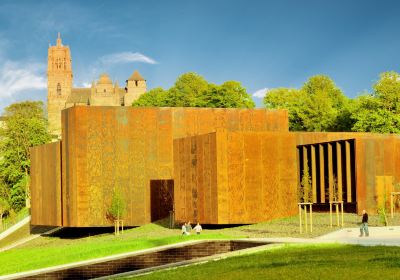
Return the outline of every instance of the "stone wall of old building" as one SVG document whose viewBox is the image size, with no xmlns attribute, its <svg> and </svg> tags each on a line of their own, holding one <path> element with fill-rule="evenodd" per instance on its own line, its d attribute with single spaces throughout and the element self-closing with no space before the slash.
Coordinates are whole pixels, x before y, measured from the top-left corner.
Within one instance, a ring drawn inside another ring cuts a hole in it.
<svg viewBox="0 0 400 280">
<path fill-rule="evenodd" d="M 57 135 L 61 135 L 61 110 L 65 108 L 65 104 L 72 89 L 72 73 L 71 56 L 69 47 L 63 45 L 59 33 L 56 45 L 54 46 L 50 46 L 48 50 L 48 70 L 47 68 L 48 82 L 47 107 L 48 113 L 49 129 L 52 134 Z"/>
<path fill-rule="evenodd" d="M 102 74 L 97 82 L 93 82 L 91 88 L 73 88 L 73 77 L 71 56 L 69 47 L 63 45 L 59 33 L 55 46 L 50 46 L 48 50 L 48 85 L 47 104 L 49 127 L 50 132 L 54 135 L 61 137 L 61 111 L 67 108 L 75 106 L 129 106 L 147 90 L 146 81 L 136 70 L 126 81 L 126 89 L 119 87 L 117 82 L 113 83 L 107 74 Z"/>
</svg>

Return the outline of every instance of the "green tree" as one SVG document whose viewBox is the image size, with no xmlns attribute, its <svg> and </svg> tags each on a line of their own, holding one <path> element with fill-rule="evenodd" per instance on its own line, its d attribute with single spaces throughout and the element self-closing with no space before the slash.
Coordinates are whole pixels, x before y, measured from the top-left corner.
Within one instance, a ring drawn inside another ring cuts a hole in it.
<svg viewBox="0 0 400 280">
<path fill-rule="evenodd" d="M 119 234 L 119 229 L 126 210 L 126 204 L 125 200 L 123 196 L 118 188 L 114 188 L 112 197 L 111 204 L 108 210 L 107 217 L 114 221 L 115 231 L 115 235 Z"/>
<path fill-rule="evenodd" d="M 380 79 L 373 85 L 373 94 L 364 94 L 356 99 L 355 104 L 356 109 L 352 113 L 352 117 L 355 121 L 353 128 L 354 131 L 366 132 L 389 133 L 400 133 L 400 74 L 392 71 L 383 73 L 380 75 Z"/>
<path fill-rule="evenodd" d="M 140 96 L 140 98 L 136 101 L 133 104 L 134 107 L 163 107 L 168 106 L 166 101 L 168 92 L 161 88 L 155 88 L 151 90 Z"/>
<path fill-rule="evenodd" d="M 15 211 L 18 211 L 26 205 L 26 200 L 29 199 L 29 188 L 30 156 L 30 147 L 46 143 L 50 141 L 51 137 L 47 130 L 47 121 L 45 117 L 43 103 L 39 101 L 25 101 L 27 102 L 15 103 L 5 108 L 4 112 L 5 120 L 4 127 L 0 129 L 0 151 L 2 155 L 0 159 L 0 178 L 1 184 L 5 185 L 10 195 L 10 204 Z"/>
<path fill-rule="evenodd" d="M 347 106 L 347 99 L 343 93 L 328 76 L 322 75 L 318 75 L 310 78 L 303 86 L 301 90 L 304 92 L 304 107 L 299 113 L 302 120 L 307 131 L 337 131 L 339 127 L 343 130 L 350 130 L 352 127 L 345 127 L 337 122 L 340 120 L 340 115 L 344 113 L 344 110 Z"/>
<path fill-rule="evenodd" d="M 267 109 L 287 109 L 289 117 L 289 127 L 291 131 L 300 131 L 305 130 L 304 126 L 303 121 L 300 116 L 300 111 L 304 108 L 304 104 L 305 97 L 303 96 L 304 92 L 297 89 L 289 88 L 276 88 L 268 91 L 264 99 L 264 104 Z"/>
<path fill-rule="evenodd" d="M 198 99 L 202 101 L 198 107 L 225 108 L 254 108 L 255 104 L 250 95 L 247 93 L 245 88 L 239 82 L 235 81 L 228 81 L 219 86 L 217 85 L 210 84 L 207 92 L 206 92 Z"/>
<path fill-rule="evenodd" d="M 264 103 L 267 108 L 287 109 L 289 113 L 289 121 L 290 129 L 296 131 L 350 131 L 352 123 L 347 119 L 351 108 L 348 99 L 329 77 L 324 75 L 317 75 L 312 77 L 303 85 L 301 89 L 293 89 L 281 88 L 270 90 L 266 95 L 264 99 Z"/>
<path fill-rule="evenodd" d="M 201 76 L 193 72 L 189 72 L 182 75 L 178 78 L 173 86 L 167 90 L 160 88 L 153 89 L 143 95 L 133 103 L 133 106 L 141 107 L 144 106 L 171 107 L 200 107 L 223 108 L 253 108 L 255 105 L 251 97 L 240 83 L 235 81 L 228 81 L 219 86 L 209 83 Z"/>
<path fill-rule="evenodd" d="M 111 203 L 111 204 L 108 211 L 108 216 L 113 220 L 119 220 L 125 215 L 126 205 L 125 201 L 121 193 L 118 188 L 115 188 L 113 192 Z"/>
<path fill-rule="evenodd" d="M 299 202 L 312 203 L 312 191 L 311 178 L 309 172 L 308 162 L 306 159 L 305 164 L 305 165 L 303 169 L 302 179 L 301 180 L 299 192 Z"/>
</svg>

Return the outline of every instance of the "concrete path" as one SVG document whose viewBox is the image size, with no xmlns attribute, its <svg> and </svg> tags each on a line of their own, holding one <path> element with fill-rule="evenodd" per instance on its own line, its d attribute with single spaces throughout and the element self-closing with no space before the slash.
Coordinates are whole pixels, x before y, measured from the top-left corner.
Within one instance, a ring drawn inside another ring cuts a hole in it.
<svg viewBox="0 0 400 280">
<path fill-rule="evenodd" d="M 377 245 L 394 246 L 400 246 L 400 226 L 391 226 L 387 227 L 369 227 L 369 237 L 359 237 L 360 233 L 359 228 L 345 228 L 325 235 L 314 239 L 317 241 L 332 242 L 347 244 L 353 244 L 371 246 Z"/>
<path fill-rule="evenodd" d="M 61 229 L 63 227 L 57 227 L 47 231 L 35 234 L 31 234 L 28 236 L 19 240 L 18 240 L 11 244 L 7 246 L 0 248 L 0 252 L 3 252 L 11 249 L 21 245 L 34 239 L 39 237 L 44 234 L 51 234 Z M 12 234 L 19 229 L 24 226 L 30 223 L 31 217 L 30 215 L 0 234 L 0 240 Z"/>
<path fill-rule="evenodd" d="M 273 243 L 296 243 L 309 244 L 330 243 L 351 244 L 369 246 L 383 245 L 386 246 L 400 246 L 400 226 L 392 226 L 390 227 L 369 227 L 369 237 L 359 237 L 360 232 L 358 228 L 344 228 L 327 234 L 319 237 L 313 238 L 292 238 L 288 237 L 276 238 L 263 238 L 249 239 L 251 240 L 255 240 Z"/>
<path fill-rule="evenodd" d="M 6 237 L 14 232 L 23 226 L 29 223 L 31 219 L 31 216 L 29 216 L 25 218 L 12 226 L 0 234 L 0 240 Z"/>
</svg>

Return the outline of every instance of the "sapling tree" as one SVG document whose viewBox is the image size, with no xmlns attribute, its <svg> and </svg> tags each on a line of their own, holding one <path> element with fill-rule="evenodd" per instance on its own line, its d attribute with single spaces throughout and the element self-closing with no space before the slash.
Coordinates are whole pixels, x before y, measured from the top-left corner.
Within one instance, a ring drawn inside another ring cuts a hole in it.
<svg viewBox="0 0 400 280">
<path fill-rule="evenodd" d="M 120 221 L 124 216 L 126 211 L 126 203 L 119 189 L 115 187 L 113 193 L 112 197 L 111 204 L 108 211 L 108 216 L 113 220 L 116 225 L 115 231 L 116 235 L 118 232 Z"/>
</svg>

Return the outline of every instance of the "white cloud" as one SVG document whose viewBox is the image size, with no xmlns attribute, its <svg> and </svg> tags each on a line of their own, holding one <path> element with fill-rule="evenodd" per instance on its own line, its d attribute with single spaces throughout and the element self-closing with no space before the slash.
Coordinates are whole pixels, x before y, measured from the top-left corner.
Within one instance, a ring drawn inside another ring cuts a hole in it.
<svg viewBox="0 0 400 280">
<path fill-rule="evenodd" d="M 142 54 L 137 52 L 133 53 L 134 52 L 119 52 L 121 53 L 116 53 L 104 56 L 99 59 L 103 64 L 111 64 L 124 63 L 139 62 L 151 64 L 157 64 L 157 62 L 153 59 Z"/>
<path fill-rule="evenodd" d="M 92 85 L 92 84 L 87 82 L 83 82 L 82 85 L 82 87 L 86 88 L 90 88 Z"/>
<path fill-rule="evenodd" d="M 263 88 L 261 89 L 260 89 L 253 93 L 253 97 L 262 99 L 263 98 L 264 98 L 269 89 L 267 88 Z"/>
<path fill-rule="evenodd" d="M 46 79 L 44 73 L 44 64 L 32 63 L 20 63 L 12 61 L 5 61 L 1 67 L 0 65 L 0 98 L 8 98 L 18 94 L 24 91 L 36 90 L 45 89 L 47 85 Z"/>
</svg>

